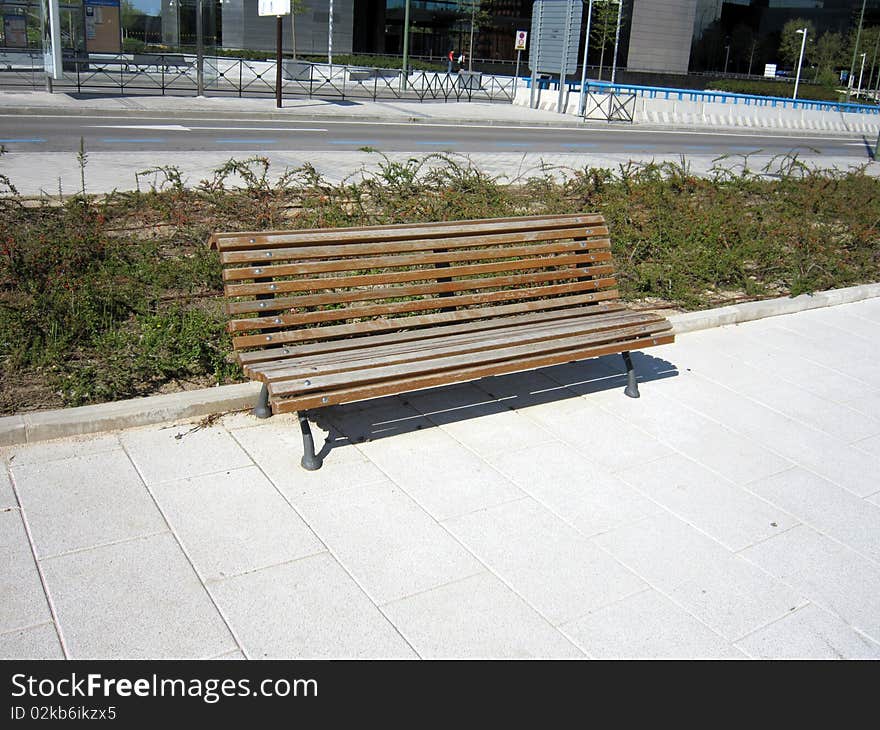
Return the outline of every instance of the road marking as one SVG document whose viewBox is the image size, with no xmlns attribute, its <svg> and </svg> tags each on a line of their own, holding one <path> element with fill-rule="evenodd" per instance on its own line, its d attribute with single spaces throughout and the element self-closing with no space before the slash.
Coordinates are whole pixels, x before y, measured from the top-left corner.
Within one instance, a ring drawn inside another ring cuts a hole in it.
<svg viewBox="0 0 880 730">
<path fill-rule="evenodd" d="M 5 139 L 0 139 L 0 144 L 9 143 L 43 143 L 47 141 L 42 138 L 7 138 Z"/>
<path fill-rule="evenodd" d="M 444 146 L 451 145 L 457 145 L 461 142 L 450 140 L 417 140 L 413 142 L 418 145 Z"/>
<path fill-rule="evenodd" d="M 563 147 L 588 148 L 596 147 L 599 145 L 596 143 L 561 143 L 562 148 Z"/>
<path fill-rule="evenodd" d="M 297 132 L 314 132 L 325 133 L 329 131 L 327 128 L 307 128 L 285 127 L 224 127 L 202 126 L 191 126 L 190 130 L 234 131 L 261 131 L 259 132 L 270 131 Z"/>
<path fill-rule="evenodd" d="M 213 141 L 220 144 L 243 144 L 247 145 L 254 144 L 276 144 L 278 140 L 270 139 L 246 138 L 219 138 Z"/>
<path fill-rule="evenodd" d="M 161 138 L 104 138 L 99 141 L 106 143 L 165 143 L 167 139 Z"/>
<path fill-rule="evenodd" d="M 377 144 L 377 140 L 364 140 L 342 139 L 334 139 L 332 140 L 328 140 L 330 144 L 345 145 L 354 145 L 369 146 Z"/>
<path fill-rule="evenodd" d="M 87 128 L 120 129 L 142 130 L 165 131 L 189 131 L 189 128 L 181 125 L 83 125 Z"/>
<path fill-rule="evenodd" d="M 211 126 L 156 125 L 83 125 L 87 128 L 120 129 L 164 131 L 168 131 L 189 132 L 194 130 L 227 131 L 261 131 L 310 132 L 327 132 L 327 128 L 266 127 Z"/>
</svg>

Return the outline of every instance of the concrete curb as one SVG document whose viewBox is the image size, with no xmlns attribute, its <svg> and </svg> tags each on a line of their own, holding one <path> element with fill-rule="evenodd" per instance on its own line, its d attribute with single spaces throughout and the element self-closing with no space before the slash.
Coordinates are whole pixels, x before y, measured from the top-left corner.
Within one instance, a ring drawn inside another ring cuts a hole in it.
<svg viewBox="0 0 880 730">
<path fill-rule="evenodd" d="M 36 412 L 0 418 L 0 446 L 10 446 L 147 425 L 247 409 L 252 406 L 259 392 L 260 383 L 244 383 L 73 408 Z M 709 310 L 673 315 L 669 317 L 677 335 L 695 331 L 880 297 L 880 283 L 781 298 L 740 304 Z"/>
<path fill-rule="evenodd" d="M 680 334 L 771 317 L 842 304 L 851 303 L 880 296 L 880 284 L 874 283 L 796 296 L 744 303 L 713 309 L 673 315 L 668 318 L 672 324 L 676 333 Z"/>
</svg>

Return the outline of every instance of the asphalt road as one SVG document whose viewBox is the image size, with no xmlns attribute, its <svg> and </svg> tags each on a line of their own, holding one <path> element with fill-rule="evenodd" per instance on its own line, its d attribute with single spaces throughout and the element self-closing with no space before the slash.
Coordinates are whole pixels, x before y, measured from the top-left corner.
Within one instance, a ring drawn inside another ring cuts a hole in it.
<svg viewBox="0 0 880 730">
<path fill-rule="evenodd" d="M 635 127 L 587 128 L 386 122 L 253 120 L 225 115 L 214 120 L 148 113 L 140 117 L 41 115 L 0 115 L 0 145 L 13 152 L 66 152 L 78 150 L 81 137 L 88 151 L 177 152 L 240 150 L 265 152 L 283 150 L 326 152 L 371 148 L 383 152 L 415 152 L 448 151 L 466 154 L 498 152 L 620 154 L 708 156 L 739 155 L 751 153 L 778 154 L 792 152 L 867 159 L 869 143 L 852 137 L 786 135 L 747 131 L 725 132 L 670 130 L 646 130 Z"/>
</svg>

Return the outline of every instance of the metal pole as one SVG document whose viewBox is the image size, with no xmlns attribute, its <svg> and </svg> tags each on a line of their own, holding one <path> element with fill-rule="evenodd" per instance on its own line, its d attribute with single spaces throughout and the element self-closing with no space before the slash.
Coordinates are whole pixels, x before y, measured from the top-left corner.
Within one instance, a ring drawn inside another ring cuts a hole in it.
<svg viewBox="0 0 880 730">
<path fill-rule="evenodd" d="M 516 68 L 515 72 L 513 90 L 514 95 L 515 97 L 517 87 L 520 68 L 521 50 L 517 50 Z"/>
<path fill-rule="evenodd" d="M 591 26 L 592 11 L 593 5 L 593 0 L 589 0 L 588 9 L 588 14 L 585 37 L 580 90 L 579 99 L 578 113 L 582 116 L 585 110 L 586 90 L 588 56 Z"/>
<path fill-rule="evenodd" d="M 858 86 L 857 96 L 860 96 L 862 87 L 863 74 L 865 62 L 866 54 L 864 51 L 861 55 L 861 65 Z"/>
<path fill-rule="evenodd" d="M 291 2 L 291 10 L 290 14 L 291 20 L 291 28 L 292 54 L 292 60 L 295 61 L 296 57 L 296 37 L 295 14 L 294 9 L 293 2 Z"/>
<path fill-rule="evenodd" d="M 333 30 L 333 0 L 329 0 L 328 29 L 328 64 L 330 67 L 330 74 L 332 78 L 332 52 Z"/>
<path fill-rule="evenodd" d="M 622 18 L 622 12 L 623 0 L 618 0 L 618 11 L 616 29 L 614 47 L 614 51 L 612 67 L 611 84 L 613 85 L 615 82 L 617 62 L 618 50 L 621 26 Z"/>
<path fill-rule="evenodd" d="M 202 0 L 196 0 L 196 28 L 197 62 L 197 97 L 204 97 L 204 49 L 203 26 L 203 9 Z"/>
<path fill-rule="evenodd" d="M 807 35 L 807 29 L 806 27 L 795 32 L 803 34 L 797 71 L 793 96 L 793 100 L 797 100 L 797 94 L 801 72 L 801 68 L 803 59 L 805 46 Z"/>
<path fill-rule="evenodd" d="M 867 85 L 869 91 L 873 84 L 874 73 L 877 57 L 878 52 L 878 48 L 880 48 L 880 33 L 876 33 L 875 47 L 874 52 L 872 59 L 871 70 L 870 70 L 868 83 Z"/>
<path fill-rule="evenodd" d="M 529 61 L 531 72 L 530 95 L 530 108 L 536 108 L 536 90 L 538 73 L 537 69 L 538 61 L 540 57 L 540 40 L 542 29 L 543 2 L 538 7 L 533 28 L 534 30 L 532 40 L 529 49 Z"/>
<path fill-rule="evenodd" d="M 730 47 L 729 43 L 726 47 L 726 55 L 724 69 L 724 74 L 726 74 L 728 70 L 729 57 Z"/>
<path fill-rule="evenodd" d="M 404 90 L 406 88 L 406 84 L 408 64 L 409 42 L 410 14 L 410 0 L 406 0 L 405 5 L 403 36 L 403 55 L 401 81 Z"/>
<path fill-rule="evenodd" d="M 565 97 L 565 87 L 567 71 L 567 53 L 570 41 L 573 6 L 573 0 L 567 0 L 566 8 L 565 25 L 563 33 L 563 38 L 561 58 L 560 62 L 559 81 L 557 104 L 557 113 L 564 113 L 565 107 L 564 101 Z"/>
<path fill-rule="evenodd" d="M 854 47 L 848 81 L 846 100 L 849 103 L 852 87 L 852 77 L 854 74 L 855 64 L 859 46 L 865 9 L 866 0 L 863 0 L 861 9 L 857 35 Z"/>
<path fill-rule="evenodd" d="M 276 108 L 282 108 L 282 45 L 283 23 L 283 16 L 279 15 L 276 18 L 276 71 L 275 86 Z"/>
<path fill-rule="evenodd" d="M 468 71 L 472 73 L 474 31 L 475 13 L 477 5 L 480 0 L 471 0 L 472 8 L 470 30 L 469 50 L 468 59 Z"/>
</svg>

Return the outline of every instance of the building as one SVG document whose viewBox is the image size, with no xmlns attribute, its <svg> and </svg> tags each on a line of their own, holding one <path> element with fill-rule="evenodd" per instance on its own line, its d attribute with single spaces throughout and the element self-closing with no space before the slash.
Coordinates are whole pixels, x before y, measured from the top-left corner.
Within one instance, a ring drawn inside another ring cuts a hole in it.
<svg viewBox="0 0 880 730">
<path fill-rule="evenodd" d="M 623 0 L 623 16 L 617 66 L 628 71 L 656 74 L 684 74 L 695 71 L 753 73 L 775 61 L 782 27 L 788 19 L 803 18 L 813 23 L 818 34 L 828 31 L 849 34 L 857 24 L 862 0 Z M 510 64 L 517 57 L 513 47 L 516 29 L 530 29 L 533 0 L 410 0 L 410 56 L 442 60 L 450 50 L 469 53 L 471 18 L 475 19 L 473 59 Z M 402 55 L 405 0 L 333 0 L 333 54 Z M 203 0 L 206 46 L 273 52 L 275 47 L 275 19 L 257 16 L 258 0 Z M 329 0 L 301 0 L 306 9 L 292 19 L 286 17 L 283 39 L 285 52 L 295 51 L 298 56 L 322 56 L 328 53 Z M 162 0 L 163 42 L 170 46 L 192 46 L 195 42 L 195 0 Z M 602 50 L 595 38 L 591 41 L 589 64 L 609 66 L 613 35 Z M 865 27 L 880 25 L 880 0 L 866 0 Z M 527 69 L 527 52 L 523 60 Z"/>
</svg>

